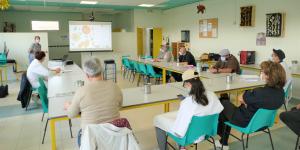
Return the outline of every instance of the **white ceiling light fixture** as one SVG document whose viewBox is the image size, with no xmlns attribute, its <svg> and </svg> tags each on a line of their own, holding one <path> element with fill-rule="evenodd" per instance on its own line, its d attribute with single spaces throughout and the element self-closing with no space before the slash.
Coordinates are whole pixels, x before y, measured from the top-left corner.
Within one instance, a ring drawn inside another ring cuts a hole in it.
<svg viewBox="0 0 300 150">
<path fill-rule="evenodd" d="M 97 1 L 81 1 L 80 4 L 94 5 L 98 3 Z"/>
<path fill-rule="evenodd" d="M 153 4 L 141 4 L 137 6 L 144 7 L 152 7 L 156 5 Z"/>
</svg>

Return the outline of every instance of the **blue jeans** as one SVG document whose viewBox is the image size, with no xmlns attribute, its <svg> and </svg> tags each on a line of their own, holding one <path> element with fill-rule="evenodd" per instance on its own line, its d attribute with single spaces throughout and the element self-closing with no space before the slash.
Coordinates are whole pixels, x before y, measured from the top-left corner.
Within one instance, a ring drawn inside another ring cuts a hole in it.
<svg viewBox="0 0 300 150">
<path fill-rule="evenodd" d="M 81 128 L 78 132 L 77 143 L 79 148 L 80 148 L 81 142 L 82 129 Z"/>
<path fill-rule="evenodd" d="M 77 139 L 78 145 L 80 148 L 81 144 L 81 139 L 82 133 L 82 129 L 80 129 L 78 133 L 78 138 Z"/>
<path fill-rule="evenodd" d="M 29 59 L 29 64 L 31 64 L 31 63 L 35 58 L 33 53 L 29 53 L 28 57 Z"/>
</svg>

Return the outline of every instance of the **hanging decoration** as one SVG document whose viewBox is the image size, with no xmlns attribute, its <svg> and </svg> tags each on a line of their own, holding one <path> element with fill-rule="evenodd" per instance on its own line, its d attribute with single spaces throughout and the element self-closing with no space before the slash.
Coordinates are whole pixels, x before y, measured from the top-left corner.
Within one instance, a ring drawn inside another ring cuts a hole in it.
<svg viewBox="0 0 300 150">
<path fill-rule="evenodd" d="M 201 4 L 200 3 L 197 7 L 197 13 L 199 14 L 201 11 L 202 15 L 205 11 L 205 6 Z"/>
<path fill-rule="evenodd" d="M 9 0 L 0 0 L 0 8 L 1 10 L 5 10 L 9 8 Z"/>
</svg>

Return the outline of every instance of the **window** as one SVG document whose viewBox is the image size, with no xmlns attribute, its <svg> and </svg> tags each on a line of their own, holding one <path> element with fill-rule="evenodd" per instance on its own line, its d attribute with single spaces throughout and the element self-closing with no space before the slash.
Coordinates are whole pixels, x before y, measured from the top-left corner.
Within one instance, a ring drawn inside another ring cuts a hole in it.
<svg viewBox="0 0 300 150">
<path fill-rule="evenodd" d="M 59 30 L 59 22 L 57 21 L 32 21 L 32 30 Z"/>
</svg>

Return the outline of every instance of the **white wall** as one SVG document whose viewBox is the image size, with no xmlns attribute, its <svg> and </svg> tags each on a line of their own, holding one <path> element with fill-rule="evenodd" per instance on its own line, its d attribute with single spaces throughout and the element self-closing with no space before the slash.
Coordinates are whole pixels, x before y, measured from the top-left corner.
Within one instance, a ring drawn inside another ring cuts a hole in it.
<svg viewBox="0 0 300 150">
<path fill-rule="evenodd" d="M 287 60 L 300 60 L 300 55 L 297 53 L 300 48 L 300 29 L 299 31 L 300 21 L 299 17 L 300 11 L 299 7 L 300 5 L 300 0 L 244 0 L 207 0 L 201 3 L 206 6 L 206 10 L 205 14 L 196 14 L 197 8 L 196 10 L 197 3 L 192 4 L 164 11 L 162 19 L 164 35 L 168 35 L 171 41 L 180 41 L 180 30 L 191 30 L 191 45 L 192 53 L 197 57 L 206 52 L 217 52 L 221 49 L 225 48 L 229 48 L 234 55 L 237 55 L 241 49 L 254 50 L 257 52 L 257 63 L 270 57 L 272 48 L 280 48 L 284 50 L 287 56 Z M 256 46 L 256 34 L 259 32 L 265 32 L 266 24 L 266 14 L 269 13 L 278 13 L 276 12 L 286 13 L 285 30 L 285 35 L 280 38 L 267 38 L 267 42 L 266 46 Z M 203 19 L 206 18 L 218 18 L 218 38 L 204 38 L 200 39 L 198 36 L 199 30 L 199 19 Z M 239 24 L 240 6 L 254 5 L 256 10 L 255 15 L 255 27 L 240 27 Z"/>
<path fill-rule="evenodd" d="M 140 10 L 134 10 L 134 26 L 135 28 L 139 27 L 142 28 L 146 28 L 161 27 L 162 25 L 163 20 L 162 19 L 162 11 L 158 10 L 142 10 L 138 9 Z"/>
<path fill-rule="evenodd" d="M 112 42 L 113 52 L 93 52 L 92 55 L 94 57 L 96 57 L 100 59 L 102 63 L 102 65 L 104 60 L 113 59 L 116 61 L 117 65 L 117 69 L 119 70 L 121 65 L 121 57 L 125 55 L 130 55 L 134 57 L 137 53 L 136 33 L 134 32 L 113 32 L 112 35 Z M 91 57 L 91 54 L 92 53 L 83 53 L 81 54 L 82 60 L 82 65 L 84 61 Z"/>
<path fill-rule="evenodd" d="M 14 59 L 17 61 L 18 65 L 18 71 L 22 71 L 26 70 L 29 64 L 28 53 L 28 51 L 30 47 L 34 41 L 34 37 L 38 35 L 41 38 L 40 43 L 42 47 L 42 51 L 46 51 L 47 53 L 47 61 L 48 59 L 48 34 L 45 32 L 39 32 L 34 33 L 0 33 L 0 52 L 3 52 L 4 46 L 4 42 L 6 42 L 6 45 L 9 50 L 8 58 L 10 59 Z"/>
</svg>

